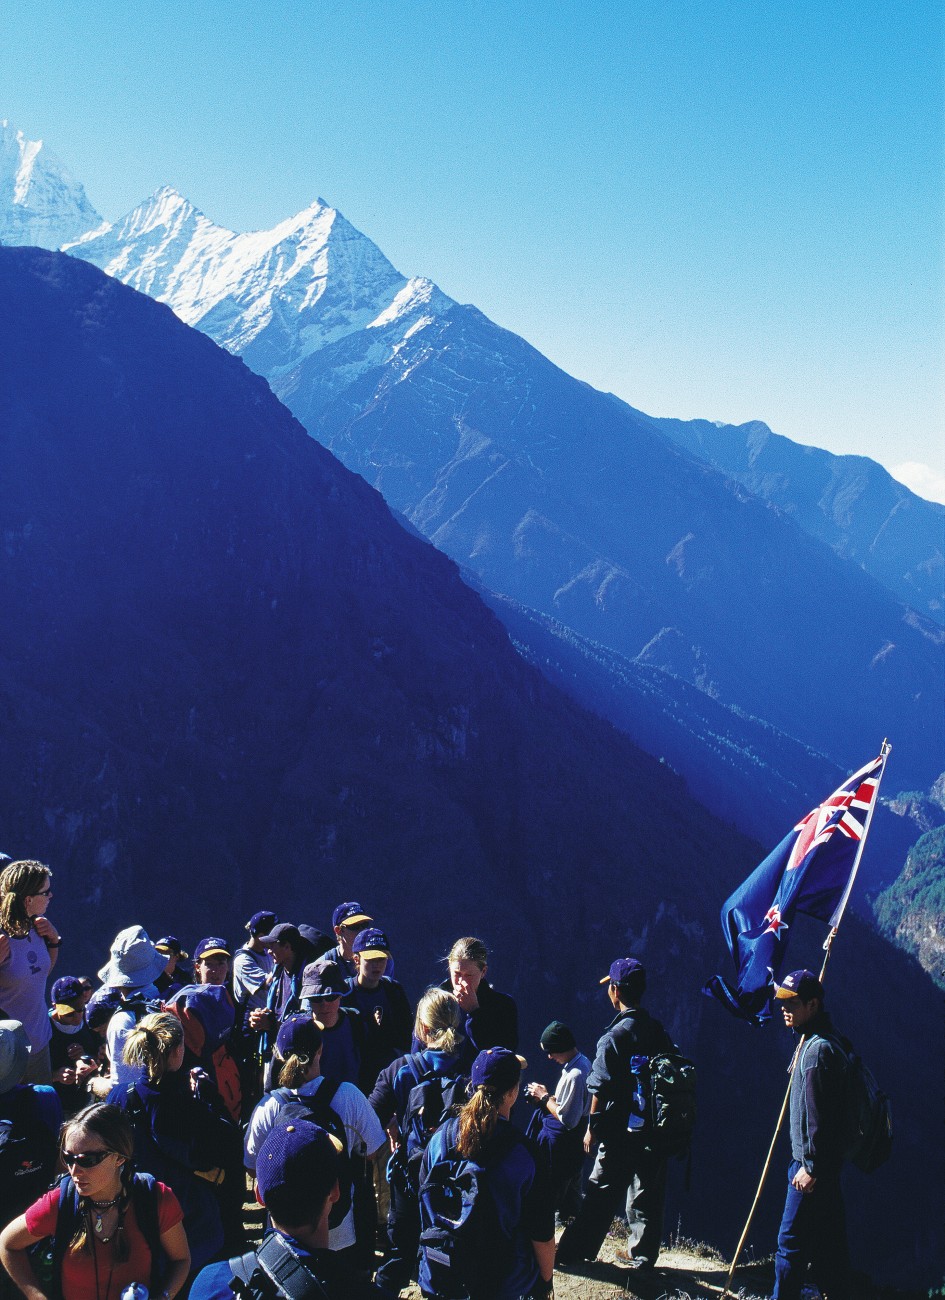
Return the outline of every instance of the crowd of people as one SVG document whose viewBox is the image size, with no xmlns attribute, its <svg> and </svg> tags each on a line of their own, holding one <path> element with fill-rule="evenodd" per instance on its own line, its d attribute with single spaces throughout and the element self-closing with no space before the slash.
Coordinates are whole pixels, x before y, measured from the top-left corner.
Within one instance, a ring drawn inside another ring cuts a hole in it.
<svg viewBox="0 0 945 1300">
<path fill-rule="evenodd" d="M 568 1026 L 554 1019 L 540 1037 L 541 1052 L 561 1070 L 554 1090 L 524 1081 L 516 1004 L 488 981 L 489 952 L 478 937 L 459 937 L 446 957 L 446 978 L 413 1003 L 397 979 L 388 935 L 358 902 L 344 902 L 334 910 L 330 934 L 259 910 L 249 918 L 241 947 L 212 934 L 187 951 L 174 934 L 153 940 L 141 925 L 116 934 L 97 981 L 82 973 L 58 973 L 62 939 L 46 913 L 53 896 L 51 870 L 36 861 L 9 862 L 0 874 L 0 1253 L 3 1293 L 33 1300 L 116 1300 L 134 1283 L 159 1300 L 292 1297 L 395 1296 L 414 1280 L 427 1298 L 505 1300 L 553 1295 L 554 1270 L 577 1271 L 596 1257 L 616 1212 L 626 1214 L 627 1237 L 617 1261 L 644 1274 L 655 1267 L 660 1249 L 668 1156 L 655 1140 L 644 1084 L 646 1061 L 679 1052 L 660 1022 L 642 1006 L 647 975 L 639 959 L 618 958 L 601 981 L 614 1014 L 591 1061 Z M 790 1228 L 801 1251 L 778 1277 L 782 1300 L 799 1293 L 806 1244 L 796 1207 Z M 247 1250 L 243 1202 L 251 1187 L 267 1214 L 262 1244 Z"/>
</svg>

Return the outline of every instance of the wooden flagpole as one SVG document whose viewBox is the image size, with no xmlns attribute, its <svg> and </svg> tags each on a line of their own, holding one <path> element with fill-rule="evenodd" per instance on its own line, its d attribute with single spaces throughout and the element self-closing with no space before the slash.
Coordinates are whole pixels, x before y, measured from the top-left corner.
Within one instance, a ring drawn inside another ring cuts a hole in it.
<svg viewBox="0 0 945 1300">
<path fill-rule="evenodd" d="M 782 1130 L 788 1109 L 793 1075 L 806 1035 L 802 1033 L 788 1069 L 788 1083 L 755 1196 L 733 1257 L 721 1296 L 721 1300 L 732 1294 L 730 1289 L 738 1262 L 745 1243 L 768 1176 L 776 1144 Z M 884 738 L 880 753 L 883 763 L 876 781 L 876 789 L 865 819 L 863 834 L 860 840 L 848 882 L 834 915 L 832 926 L 823 946 L 825 955 L 819 977 L 820 983 L 823 984 L 834 940 L 849 899 L 865 845 L 874 810 L 878 803 L 879 788 L 885 769 L 885 761 L 892 749 L 888 739 Z"/>
</svg>

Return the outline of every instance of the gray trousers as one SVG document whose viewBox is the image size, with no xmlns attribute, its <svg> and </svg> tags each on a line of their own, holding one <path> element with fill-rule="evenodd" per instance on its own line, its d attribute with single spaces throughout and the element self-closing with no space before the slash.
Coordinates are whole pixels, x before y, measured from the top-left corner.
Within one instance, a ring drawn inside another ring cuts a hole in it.
<svg viewBox="0 0 945 1300">
<path fill-rule="evenodd" d="M 636 1135 L 630 1134 L 601 1142 L 578 1215 L 562 1236 L 558 1249 L 558 1258 L 563 1262 L 595 1259 L 615 1217 L 623 1208 L 627 1219 L 627 1252 L 632 1259 L 651 1264 L 656 1263 L 660 1248 L 666 1187 L 667 1165 L 665 1157 L 655 1156 Z"/>
</svg>

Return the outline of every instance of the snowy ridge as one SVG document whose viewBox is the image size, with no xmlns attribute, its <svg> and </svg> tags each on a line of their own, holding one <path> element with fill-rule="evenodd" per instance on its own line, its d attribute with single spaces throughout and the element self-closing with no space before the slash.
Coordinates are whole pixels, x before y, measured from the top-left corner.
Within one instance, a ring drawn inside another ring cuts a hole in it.
<svg viewBox="0 0 945 1300">
<path fill-rule="evenodd" d="M 453 304 L 427 280 L 405 280 L 374 244 L 321 199 L 269 230 L 239 234 L 215 224 L 174 189 L 165 186 L 115 224 L 71 243 L 64 250 L 91 262 L 128 285 L 169 305 L 184 322 L 197 327 L 270 379 L 285 374 L 321 348 L 370 327 L 400 336 Z M 372 362 L 396 345 L 396 337 L 378 348 L 376 337 L 369 350 Z"/>
<path fill-rule="evenodd" d="M 83 232 L 102 227 L 102 219 L 89 202 L 82 185 L 72 177 L 61 162 L 39 141 L 29 140 L 5 120 L 0 120 L 0 243 L 11 245 L 31 245 L 54 249 L 66 242 L 79 238 Z"/>
</svg>

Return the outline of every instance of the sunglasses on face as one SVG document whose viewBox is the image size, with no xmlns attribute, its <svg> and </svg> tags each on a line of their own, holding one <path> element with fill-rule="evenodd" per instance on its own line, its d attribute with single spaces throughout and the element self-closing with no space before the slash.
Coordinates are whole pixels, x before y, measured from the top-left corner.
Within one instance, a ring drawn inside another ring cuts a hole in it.
<svg viewBox="0 0 945 1300">
<path fill-rule="evenodd" d="M 32 896 L 35 897 L 47 897 L 51 895 L 52 891 L 50 887 L 35 892 Z"/>
<path fill-rule="evenodd" d="M 85 1169 L 97 1167 L 109 1156 L 115 1153 L 108 1149 L 96 1150 L 98 1151 L 76 1153 L 63 1150 L 62 1155 L 63 1163 L 69 1167 L 76 1167 Z"/>
</svg>

